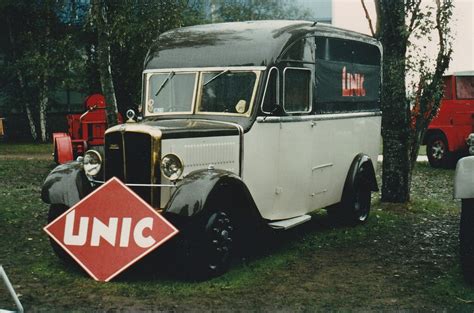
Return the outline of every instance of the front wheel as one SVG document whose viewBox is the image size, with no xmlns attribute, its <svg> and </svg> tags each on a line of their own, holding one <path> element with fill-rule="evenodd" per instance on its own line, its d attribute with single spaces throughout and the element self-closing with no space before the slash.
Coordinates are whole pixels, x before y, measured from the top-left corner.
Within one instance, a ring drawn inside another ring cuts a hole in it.
<svg viewBox="0 0 474 313">
<path fill-rule="evenodd" d="M 451 153 L 449 152 L 448 145 L 447 141 L 444 135 L 434 134 L 428 138 L 427 143 L 426 149 L 428 160 L 430 164 L 434 168 L 444 168 L 449 167 L 451 159 Z"/>
<path fill-rule="evenodd" d="M 53 239 L 50 236 L 49 240 L 54 253 L 57 257 L 67 265 L 71 265 L 76 264 L 72 257 Z M 54 205 L 51 205 L 49 210 L 47 220 L 48 224 L 55 220 L 57 218 L 69 209 L 70 208 L 64 205 L 52 204 Z"/>
<path fill-rule="evenodd" d="M 470 283 L 474 285 L 474 199 L 463 199 L 462 202 L 459 239 L 460 239 L 460 257 L 461 267 L 465 280 Z"/>
<path fill-rule="evenodd" d="M 183 272 L 187 274 L 188 277 L 199 280 L 207 279 L 221 275 L 227 271 L 230 265 L 234 248 L 235 235 L 233 221 L 230 215 L 224 211 L 216 211 L 208 214 L 198 222 L 194 231 L 186 234 L 182 234 L 183 237 L 177 243 L 179 252 L 178 257 L 180 261 Z"/>
</svg>

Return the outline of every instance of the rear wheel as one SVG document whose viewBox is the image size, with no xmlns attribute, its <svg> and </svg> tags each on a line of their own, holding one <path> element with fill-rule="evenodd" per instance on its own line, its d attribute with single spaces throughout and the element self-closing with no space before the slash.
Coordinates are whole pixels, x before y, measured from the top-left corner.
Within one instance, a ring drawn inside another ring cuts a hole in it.
<svg viewBox="0 0 474 313">
<path fill-rule="evenodd" d="M 349 225 L 358 225 L 366 222 L 369 216 L 371 204 L 371 193 L 370 182 L 363 167 L 356 175 L 352 191 L 346 190 L 342 197 L 341 207 L 338 211 L 333 209 L 327 212 L 333 215 L 330 217 L 335 218 L 334 215 L 337 212 L 337 219 L 344 224 Z"/>
<path fill-rule="evenodd" d="M 460 239 L 460 258 L 463 275 L 466 281 L 474 285 L 474 199 L 463 199 L 462 202 L 459 239 Z"/>
<path fill-rule="evenodd" d="M 449 151 L 447 141 L 444 135 L 438 134 L 434 134 L 428 138 L 427 143 L 427 148 L 426 146 L 428 160 L 431 166 L 435 168 L 444 168 L 449 167 L 451 160 L 451 154 Z"/>
</svg>

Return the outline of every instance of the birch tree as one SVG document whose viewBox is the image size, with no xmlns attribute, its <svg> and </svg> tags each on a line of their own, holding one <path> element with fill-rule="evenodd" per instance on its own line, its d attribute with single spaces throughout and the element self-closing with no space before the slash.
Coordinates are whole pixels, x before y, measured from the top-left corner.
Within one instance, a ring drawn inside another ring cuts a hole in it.
<svg viewBox="0 0 474 313">
<path fill-rule="evenodd" d="M 383 69 L 384 83 L 382 93 L 382 129 L 383 147 L 382 202 L 407 202 L 410 198 L 411 174 L 416 162 L 421 141 L 431 120 L 435 117 L 439 108 L 442 95 L 442 77 L 449 65 L 452 51 L 451 45 L 452 41 L 451 30 L 449 26 L 452 15 L 453 5 L 452 0 L 435 0 L 434 7 L 430 1 L 414 0 L 395 1 L 387 0 L 375 0 L 376 16 L 375 24 L 368 13 L 365 1 L 360 0 L 364 10 L 373 36 L 380 40 L 384 48 Z M 434 60 L 430 59 L 421 47 L 416 44 L 423 39 L 430 41 L 437 40 L 437 53 Z"/>
</svg>

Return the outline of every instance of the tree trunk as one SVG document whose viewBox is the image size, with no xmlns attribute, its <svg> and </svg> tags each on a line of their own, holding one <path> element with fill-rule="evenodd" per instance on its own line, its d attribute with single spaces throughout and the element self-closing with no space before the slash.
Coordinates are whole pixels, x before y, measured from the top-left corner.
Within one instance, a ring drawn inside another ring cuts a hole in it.
<svg viewBox="0 0 474 313">
<path fill-rule="evenodd" d="M 33 140 L 36 141 L 38 137 L 35 124 L 34 121 L 33 115 L 31 110 L 30 105 L 28 101 L 25 101 L 24 103 L 28 121 L 30 129 L 30 132 Z M 21 86 L 21 83 L 20 84 Z"/>
<path fill-rule="evenodd" d="M 409 104 L 406 99 L 405 82 L 405 58 L 407 43 L 404 5 L 404 1 L 396 1 L 380 0 L 380 6 L 381 40 L 384 47 L 383 70 L 384 84 L 382 92 L 382 108 L 383 112 L 382 121 L 383 154 L 384 156 L 382 182 L 383 180 L 381 201 L 402 203 L 409 200 L 410 184 L 410 161 L 409 157 L 410 137 L 409 119 L 410 115 Z"/>
<path fill-rule="evenodd" d="M 106 102 L 107 108 L 107 121 L 109 127 L 117 124 L 117 119 L 118 111 L 114 85 L 112 76 L 111 65 L 110 45 L 109 40 L 109 32 L 107 22 L 107 17 L 105 7 L 105 3 L 101 0 L 92 0 L 92 12 L 96 25 L 98 36 L 98 47 L 97 51 L 99 67 L 99 72 L 102 89 Z"/>
<path fill-rule="evenodd" d="M 42 142 L 46 142 L 48 138 L 47 133 L 47 113 L 46 115 L 48 104 L 49 104 L 48 87 L 47 83 L 48 83 L 46 76 L 43 76 L 42 87 L 41 86 L 40 99 L 40 105 L 39 110 L 40 120 L 40 124 L 41 138 Z"/>
</svg>

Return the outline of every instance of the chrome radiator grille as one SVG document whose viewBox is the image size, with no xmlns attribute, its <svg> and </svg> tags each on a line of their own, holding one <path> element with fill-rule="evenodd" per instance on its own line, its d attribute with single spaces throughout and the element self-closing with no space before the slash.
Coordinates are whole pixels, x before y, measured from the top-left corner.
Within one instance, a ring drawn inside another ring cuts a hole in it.
<svg viewBox="0 0 474 313">
<path fill-rule="evenodd" d="M 155 167 L 155 161 L 153 157 L 154 141 L 151 135 L 145 133 L 131 132 L 112 132 L 105 135 L 105 178 L 107 180 L 115 176 L 124 182 L 130 184 L 153 184 L 159 182 L 159 169 Z M 152 205 L 159 203 L 159 189 L 155 193 L 152 187 L 146 186 L 130 186 L 141 198 Z M 158 173 L 157 177 L 155 177 L 155 173 Z"/>
</svg>

